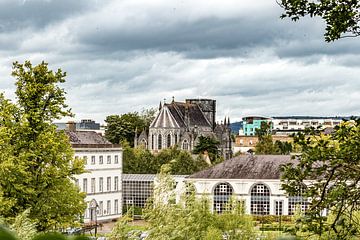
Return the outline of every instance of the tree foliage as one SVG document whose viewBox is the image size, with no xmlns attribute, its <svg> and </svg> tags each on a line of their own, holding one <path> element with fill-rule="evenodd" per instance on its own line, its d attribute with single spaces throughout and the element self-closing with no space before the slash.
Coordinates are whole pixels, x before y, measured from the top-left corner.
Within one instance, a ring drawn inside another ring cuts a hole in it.
<svg viewBox="0 0 360 240">
<path fill-rule="evenodd" d="M 83 173 L 83 161 L 73 159 L 73 152 L 68 138 L 64 132 L 56 131 L 56 127 L 52 124 L 53 120 L 72 115 L 65 102 L 65 91 L 56 84 L 64 83 L 66 74 L 59 70 L 55 72 L 48 69 L 47 63 L 43 62 L 35 67 L 28 60 L 24 64 L 14 62 L 12 75 L 16 78 L 16 90 L 17 102 L 13 103 L 0 94 L 0 214 L 10 220 L 27 209 L 30 209 L 29 218 L 35 221 L 39 230 L 44 230 L 72 223 L 85 209 L 84 196 L 71 181 L 71 175 Z"/>
<path fill-rule="evenodd" d="M 307 231 L 320 235 L 331 234 L 334 239 L 349 239 L 360 236 L 360 221 L 359 214 L 360 206 L 359 202 L 360 194 L 359 185 L 360 177 L 360 119 L 345 122 L 335 128 L 335 132 L 331 135 L 323 135 L 318 131 L 313 129 L 309 130 L 309 137 L 302 133 L 295 137 L 294 141 L 300 145 L 302 149 L 302 153 L 297 159 L 297 164 L 289 164 L 283 167 L 283 189 L 292 195 L 302 194 L 309 198 L 310 206 L 303 220 L 307 227 Z M 330 210 L 330 216 L 326 219 L 323 214 L 324 209 Z"/>
<path fill-rule="evenodd" d="M 146 238 L 150 240 L 171 239 L 191 239 L 195 240 L 212 239 L 222 239 L 225 233 L 229 239 L 254 239 L 254 231 L 251 217 L 245 215 L 242 206 L 236 201 L 231 202 L 232 207 L 230 211 L 222 214 L 213 213 L 210 208 L 211 203 L 207 197 L 197 198 L 195 195 L 194 188 L 190 182 L 187 186 L 187 190 L 178 203 L 174 203 L 175 193 L 173 190 L 174 181 L 168 174 L 170 169 L 169 165 L 165 165 L 161 172 L 157 177 L 158 180 L 154 187 L 154 197 L 152 203 L 148 205 L 146 217 L 150 225 L 149 230 L 150 235 Z"/>
<path fill-rule="evenodd" d="M 220 157 L 220 153 L 218 148 L 220 143 L 219 141 L 214 138 L 211 137 L 199 136 L 197 144 L 194 146 L 193 153 L 196 154 L 208 154 L 211 161 L 214 162 L 218 162 Z"/>
<path fill-rule="evenodd" d="M 308 15 L 311 17 L 321 17 L 326 23 L 325 33 L 324 35 L 327 42 L 333 41 L 343 37 L 354 36 L 359 36 L 360 34 L 359 24 L 360 16 L 359 9 L 360 11 L 360 4 L 358 0 L 321 0 L 317 1 L 307 0 L 278 0 L 279 5 L 284 8 L 285 12 L 281 16 L 281 18 L 290 17 L 293 21 L 297 21 L 301 17 Z"/>
<path fill-rule="evenodd" d="M 282 142 L 278 140 L 274 142 L 272 136 L 272 132 L 270 123 L 262 122 L 260 128 L 255 130 L 255 134 L 256 134 L 258 138 L 258 142 L 255 147 L 255 153 L 258 154 L 279 154 L 284 155 L 289 154 L 292 150 L 292 144 L 288 142 Z"/>
<path fill-rule="evenodd" d="M 159 173 L 162 165 L 165 164 L 171 164 L 171 173 L 174 174 L 185 174 L 185 175 L 194 173 L 208 167 L 207 163 L 200 157 L 194 158 L 189 152 L 182 150 L 175 146 L 171 148 L 163 149 L 159 154 L 153 154 L 147 149 L 142 146 L 136 148 L 132 148 L 125 142 L 121 145 L 123 145 L 123 172 L 126 173 L 140 174 L 141 173 L 154 174 Z"/>
<path fill-rule="evenodd" d="M 132 112 L 120 115 L 113 115 L 107 116 L 105 120 L 106 124 L 105 137 L 111 142 L 115 144 L 119 144 L 121 142 L 126 141 L 132 146 L 134 146 L 134 139 L 136 134 L 140 134 L 144 130 L 148 130 L 150 124 L 154 118 L 155 114 L 155 109 L 149 109 L 147 110 L 143 110 L 140 114 L 137 112 Z"/>
</svg>

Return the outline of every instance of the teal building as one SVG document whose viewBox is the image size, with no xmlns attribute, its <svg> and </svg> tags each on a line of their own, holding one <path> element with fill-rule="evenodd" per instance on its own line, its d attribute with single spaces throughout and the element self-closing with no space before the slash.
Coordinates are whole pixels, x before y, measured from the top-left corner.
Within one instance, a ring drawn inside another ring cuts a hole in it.
<svg viewBox="0 0 360 240">
<path fill-rule="evenodd" d="M 271 120 L 270 118 L 258 116 L 249 116 L 243 118 L 243 130 L 242 134 L 240 131 L 240 135 L 251 136 L 255 135 L 256 129 L 258 129 L 261 127 L 261 123 L 264 122 L 270 122 Z"/>
</svg>

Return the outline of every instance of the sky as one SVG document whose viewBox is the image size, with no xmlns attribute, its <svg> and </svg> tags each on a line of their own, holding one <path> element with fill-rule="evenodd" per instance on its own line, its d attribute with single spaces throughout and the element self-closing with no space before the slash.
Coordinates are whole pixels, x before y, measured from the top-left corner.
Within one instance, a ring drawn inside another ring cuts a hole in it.
<svg viewBox="0 0 360 240">
<path fill-rule="evenodd" d="M 296 22 L 280 18 L 282 10 L 275 0 L 195 0 L 38 0 L 0 0 L 0 91 L 4 92 L 6 97 L 14 100 L 15 80 L 11 75 L 12 62 L 29 60 L 35 65 L 45 60 L 54 71 L 59 68 L 67 72 L 66 83 L 62 85 L 66 92 L 67 102 L 75 116 L 74 120 L 91 119 L 101 122 L 109 115 L 126 113 L 151 108 L 158 108 L 160 101 L 169 103 L 174 96 L 175 101 L 183 101 L 187 98 L 209 98 L 217 100 L 217 117 L 219 121 L 227 115 L 234 122 L 248 115 L 280 116 L 288 115 L 337 116 L 359 115 L 360 91 L 360 38 L 346 38 L 330 43 L 324 41 L 324 24 L 321 19 L 304 18 Z"/>
</svg>

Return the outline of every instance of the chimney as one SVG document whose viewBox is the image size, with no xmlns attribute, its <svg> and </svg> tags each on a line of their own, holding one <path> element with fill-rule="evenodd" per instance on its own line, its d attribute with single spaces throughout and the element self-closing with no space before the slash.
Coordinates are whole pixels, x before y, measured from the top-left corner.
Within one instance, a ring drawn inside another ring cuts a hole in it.
<svg viewBox="0 0 360 240">
<path fill-rule="evenodd" d="M 68 131 L 74 131 L 72 132 L 76 131 L 76 123 L 73 121 L 68 121 L 66 125 Z"/>
</svg>

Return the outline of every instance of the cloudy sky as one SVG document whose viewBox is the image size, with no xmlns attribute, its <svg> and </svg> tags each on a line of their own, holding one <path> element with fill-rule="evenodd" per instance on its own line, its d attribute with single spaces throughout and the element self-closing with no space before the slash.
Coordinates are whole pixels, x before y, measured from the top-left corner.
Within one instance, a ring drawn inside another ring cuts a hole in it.
<svg viewBox="0 0 360 240">
<path fill-rule="evenodd" d="M 360 91 L 360 38 L 348 38 L 325 44 L 323 37 L 324 24 L 320 20 L 304 19 L 296 23 L 279 19 L 282 10 L 274 0 L 195 0 L 0 0 L 0 88 L 8 98 L 14 99 L 14 79 L 10 76 L 12 61 L 31 60 L 35 65 L 44 59 L 53 70 L 60 68 L 67 72 L 67 82 L 63 86 L 67 93 L 68 103 L 76 115 L 76 119 L 89 118 L 102 122 L 107 115 L 124 113 L 158 106 L 160 101 L 171 101 L 173 95 L 178 102 L 188 98 L 212 98 L 217 100 L 218 120 L 228 115 L 233 121 L 250 114 L 258 114 L 271 116 L 290 115 L 313 115 L 318 116 L 359 115 Z"/>
</svg>

